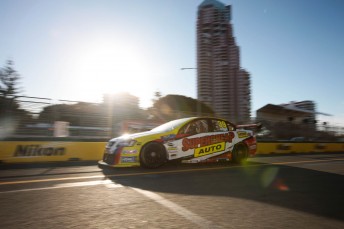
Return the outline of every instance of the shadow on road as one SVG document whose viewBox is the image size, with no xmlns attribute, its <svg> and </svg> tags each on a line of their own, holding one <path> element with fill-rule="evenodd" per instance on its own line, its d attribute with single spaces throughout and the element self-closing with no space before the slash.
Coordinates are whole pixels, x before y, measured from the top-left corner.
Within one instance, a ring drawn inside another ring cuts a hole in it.
<svg viewBox="0 0 344 229">
<path fill-rule="evenodd" d="M 274 165 L 254 163 L 249 163 L 243 167 L 228 163 L 210 165 L 206 164 L 181 165 L 175 164 L 169 164 L 156 170 L 150 170 L 138 168 L 114 169 L 106 169 L 102 172 L 114 182 L 127 186 L 155 192 L 180 194 L 185 195 L 202 195 L 213 196 L 232 197 L 252 200 L 318 215 L 344 221 L 344 177 L 340 175 L 299 168 L 280 165 Z"/>
</svg>

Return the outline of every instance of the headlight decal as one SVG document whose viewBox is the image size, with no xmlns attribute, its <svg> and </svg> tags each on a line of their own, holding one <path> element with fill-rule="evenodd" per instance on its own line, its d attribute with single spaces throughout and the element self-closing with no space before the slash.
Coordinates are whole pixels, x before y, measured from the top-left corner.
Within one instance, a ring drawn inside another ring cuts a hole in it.
<svg viewBox="0 0 344 229">
<path fill-rule="evenodd" d="M 109 141 L 106 146 L 106 148 L 110 148 L 117 142 L 115 141 Z"/>
<path fill-rule="evenodd" d="M 135 145 L 136 144 L 136 140 L 130 139 L 126 140 L 123 141 L 118 143 L 118 146 L 125 147 L 131 147 Z"/>
<path fill-rule="evenodd" d="M 138 150 L 134 149 L 130 150 L 124 150 L 122 151 L 122 155 L 133 155 L 138 154 Z"/>
</svg>

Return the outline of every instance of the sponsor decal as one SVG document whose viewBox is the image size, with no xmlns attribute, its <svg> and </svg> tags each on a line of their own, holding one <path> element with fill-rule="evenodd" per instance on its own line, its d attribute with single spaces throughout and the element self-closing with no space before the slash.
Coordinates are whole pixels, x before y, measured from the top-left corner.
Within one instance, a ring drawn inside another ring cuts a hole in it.
<svg viewBox="0 0 344 229">
<path fill-rule="evenodd" d="M 239 138 L 246 138 L 250 136 L 250 134 L 246 132 L 242 131 L 238 131 L 237 133 Z"/>
<path fill-rule="evenodd" d="M 277 150 L 290 150 L 291 148 L 292 147 L 288 144 L 278 144 L 277 146 Z"/>
<path fill-rule="evenodd" d="M 227 142 L 231 143 L 234 137 L 234 136 L 233 132 L 229 132 L 227 133 L 214 135 L 206 136 L 195 138 L 184 138 L 182 142 L 182 150 L 185 151 L 192 149 L 195 149 L 201 147 L 212 145 L 223 142 Z"/>
<path fill-rule="evenodd" d="M 169 147 L 168 146 L 167 151 L 172 152 L 173 152 L 177 151 L 177 147 Z"/>
<path fill-rule="evenodd" d="M 163 141 L 167 141 L 174 140 L 176 136 L 175 134 L 171 134 L 166 136 L 161 136 L 161 138 Z"/>
<path fill-rule="evenodd" d="M 137 154 L 137 150 L 123 150 L 122 153 L 124 155 L 126 155 Z"/>
<path fill-rule="evenodd" d="M 136 157 L 121 157 L 121 162 L 124 163 L 129 163 L 136 162 Z"/>
<path fill-rule="evenodd" d="M 199 157 L 218 152 L 224 151 L 225 149 L 225 142 L 220 143 L 207 146 L 202 147 L 195 149 L 194 156 L 195 157 Z"/>
<path fill-rule="evenodd" d="M 43 147 L 40 145 L 17 145 L 16 149 L 13 155 L 15 157 L 25 157 L 52 156 L 61 156 L 65 155 L 66 151 L 67 150 L 63 147 Z"/>
</svg>

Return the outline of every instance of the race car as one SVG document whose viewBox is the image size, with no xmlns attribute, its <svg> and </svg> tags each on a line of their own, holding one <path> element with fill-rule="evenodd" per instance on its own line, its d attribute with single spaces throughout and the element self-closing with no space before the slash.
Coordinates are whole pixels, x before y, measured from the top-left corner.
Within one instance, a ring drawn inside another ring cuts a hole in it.
<svg viewBox="0 0 344 229">
<path fill-rule="evenodd" d="M 231 160 L 236 163 L 240 163 L 244 161 L 250 156 L 256 155 L 256 139 L 252 130 L 246 130 L 227 121 L 222 119 L 210 117 L 193 117 L 174 120 L 161 125 L 149 131 L 129 135 L 125 135 L 112 139 L 107 143 L 103 157 L 103 160 L 98 162 L 99 167 L 122 167 L 141 166 L 147 168 L 157 168 L 169 161 L 176 160 L 186 163 L 213 162 L 226 160 L 227 161 Z"/>
</svg>

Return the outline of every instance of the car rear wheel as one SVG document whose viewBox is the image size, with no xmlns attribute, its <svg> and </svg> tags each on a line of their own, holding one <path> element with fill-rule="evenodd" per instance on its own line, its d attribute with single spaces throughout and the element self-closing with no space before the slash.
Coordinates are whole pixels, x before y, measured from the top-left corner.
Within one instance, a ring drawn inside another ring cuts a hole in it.
<svg viewBox="0 0 344 229">
<path fill-rule="evenodd" d="M 240 144 L 236 145 L 232 153 L 232 161 L 239 164 L 245 161 L 248 157 L 248 151 L 247 147 L 243 144 Z"/>
<path fill-rule="evenodd" d="M 156 168 L 162 166 L 167 161 L 166 152 L 166 151 L 163 145 L 159 143 L 155 142 L 151 142 L 146 145 L 143 148 L 140 154 L 140 162 L 142 167 L 149 168 Z"/>
</svg>

